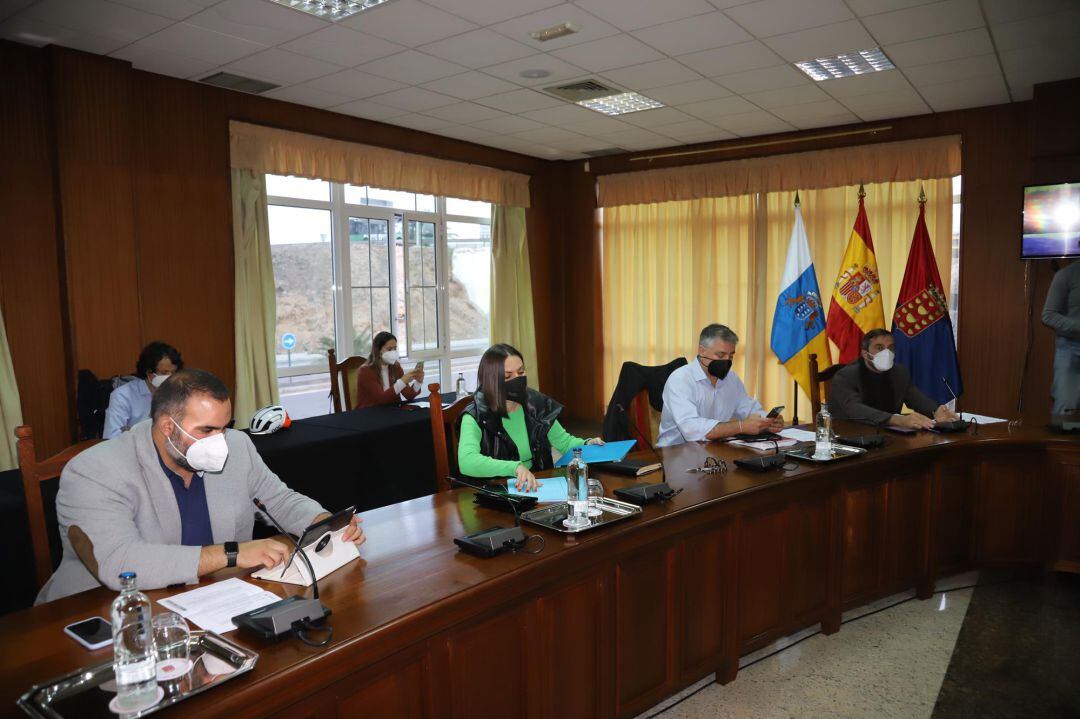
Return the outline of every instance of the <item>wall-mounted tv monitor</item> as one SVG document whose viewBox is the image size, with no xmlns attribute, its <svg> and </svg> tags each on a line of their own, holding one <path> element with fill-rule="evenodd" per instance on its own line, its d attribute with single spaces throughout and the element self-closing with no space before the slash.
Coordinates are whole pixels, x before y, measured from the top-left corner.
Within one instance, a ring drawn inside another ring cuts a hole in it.
<svg viewBox="0 0 1080 719">
<path fill-rule="evenodd" d="M 1033 185 L 1024 187 L 1023 231 L 1021 255 L 1022 259 L 1057 258 L 1080 256 L 1080 183 L 1062 183 L 1050 185 Z"/>
</svg>

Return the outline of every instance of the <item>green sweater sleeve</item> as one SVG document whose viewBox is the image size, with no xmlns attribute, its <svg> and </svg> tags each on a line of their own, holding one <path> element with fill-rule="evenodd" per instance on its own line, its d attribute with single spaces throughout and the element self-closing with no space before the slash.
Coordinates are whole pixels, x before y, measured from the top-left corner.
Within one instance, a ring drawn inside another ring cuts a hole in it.
<svg viewBox="0 0 1080 719">
<path fill-rule="evenodd" d="M 556 419 L 548 433 L 548 439 L 550 443 L 560 454 L 564 454 L 572 448 L 585 445 L 586 440 L 570 435 Z"/>
<path fill-rule="evenodd" d="M 480 444 L 482 432 L 474 417 L 466 413 L 462 419 L 458 448 L 458 465 L 461 472 L 466 475 L 474 477 L 514 477 L 519 462 L 511 460 L 499 460 L 483 455 L 480 450 Z"/>
</svg>

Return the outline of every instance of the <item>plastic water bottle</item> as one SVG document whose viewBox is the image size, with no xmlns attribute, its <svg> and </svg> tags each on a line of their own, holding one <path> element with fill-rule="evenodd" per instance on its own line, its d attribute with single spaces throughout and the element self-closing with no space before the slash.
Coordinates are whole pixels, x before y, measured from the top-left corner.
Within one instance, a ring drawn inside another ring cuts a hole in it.
<svg viewBox="0 0 1080 719">
<path fill-rule="evenodd" d="M 456 381 L 456 397 L 459 398 L 466 396 L 467 392 L 466 387 L 466 382 L 463 373 L 459 373 L 459 375 Z"/>
<path fill-rule="evenodd" d="M 133 713 L 153 705 L 157 693 L 156 670 L 156 652 L 151 617 L 151 603 L 147 596 L 137 589 L 135 572 L 120 573 L 121 594 L 113 601 L 111 608 L 114 652 L 114 670 L 117 689 L 116 705 L 121 713 Z"/>
<path fill-rule="evenodd" d="M 822 403 L 820 409 L 815 418 L 815 448 L 814 457 L 818 459 L 828 459 L 832 457 L 832 419 L 826 403 Z"/>
<path fill-rule="evenodd" d="M 575 529 L 589 526 L 588 511 L 588 472 L 587 465 L 583 459 L 581 448 L 574 448 L 572 461 L 567 466 L 566 477 L 568 496 L 569 515 L 564 524 L 569 528 Z"/>
</svg>

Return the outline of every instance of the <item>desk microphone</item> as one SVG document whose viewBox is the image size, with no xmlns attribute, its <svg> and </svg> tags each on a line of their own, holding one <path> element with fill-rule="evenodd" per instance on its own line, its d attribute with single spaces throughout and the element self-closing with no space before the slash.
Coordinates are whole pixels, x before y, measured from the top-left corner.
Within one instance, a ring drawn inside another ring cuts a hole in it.
<svg viewBox="0 0 1080 719">
<path fill-rule="evenodd" d="M 946 377 L 942 375 L 941 380 L 944 386 L 947 390 L 955 403 L 959 401 L 957 396 L 951 387 Z"/>
<path fill-rule="evenodd" d="M 643 506 L 656 501 L 667 501 L 682 492 L 682 488 L 675 490 L 665 481 L 652 483 L 646 482 L 628 486 L 613 490 L 613 494 L 620 499 Z M 643 432 L 622 404 L 616 402 L 616 407 L 627 416 L 628 423 L 640 439 L 648 448 L 656 458 L 661 470 L 667 473 L 662 456 Z"/>
<path fill-rule="evenodd" d="M 465 553 L 484 558 L 490 558 L 505 552 L 523 550 L 528 539 L 519 525 L 519 505 L 534 506 L 537 502 L 535 497 L 512 498 L 508 493 L 499 493 L 480 485 L 476 485 L 453 477 L 448 477 L 451 484 L 473 489 L 479 496 L 497 498 L 500 504 L 491 508 L 502 509 L 509 506 L 514 515 L 514 526 L 509 528 L 493 527 L 486 530 L 461 537 L 455 537 L 453 541 Z M 542 542 L 539 548 L 534 553 L 538 553 L 544 546 Z"/>
</svg>

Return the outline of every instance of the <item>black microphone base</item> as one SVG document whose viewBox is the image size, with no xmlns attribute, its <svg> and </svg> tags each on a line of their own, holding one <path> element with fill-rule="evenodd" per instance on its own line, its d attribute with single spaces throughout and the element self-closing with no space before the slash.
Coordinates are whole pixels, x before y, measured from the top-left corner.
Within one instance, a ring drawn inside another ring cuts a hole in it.
<svg viewBox="0 0 1080 719">
<path fill-rule="evenodd" d="M 663 501 L 671 498 L 678 493 L 665 482 L 642 483 L 613 490 L 613 494 L 619 499 L 642 506 L 654 502 Z"/>
<path fill-rule="evenodd" d="M 331 614 L 331 610 L 316 599 L 309 599 L 295 594 L 282 600 L 235 617 L 231 620 L 236 626 L 247 630 L 267 640 L 276 641 L 294 634 L 295 630 L 305 624 L 317 625 L 323 621 Z"/>
<path fill-rule="evenodd" d="M 524 533 L 519 526 L 507 528 L 495 527 L 476 533 L 462 537 L 453 538 L 454 543 L 465 553 L 484 558 L 491 558 L 507 551 L 518 549 L 524 546 L 526 539 Z"/>
<path fill-rule="evenodd" d="M 885 437 L 880 435 L 853 435 L 844 437 L 837 437 L 836 440 L 840 444 L 868 449 L 880 447 L 885 444 Z"/>
<path fill-rule="evenodd" d="M 740 458 L 734 460 L 735 464 L 742 468 L 757 472 L 766 472 L 783 468 L 787 461 L 786 455 L 779 454 L 748 458 Z"/>
</svg>

